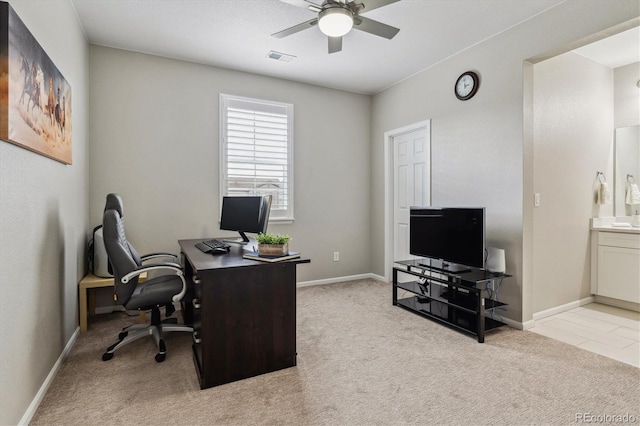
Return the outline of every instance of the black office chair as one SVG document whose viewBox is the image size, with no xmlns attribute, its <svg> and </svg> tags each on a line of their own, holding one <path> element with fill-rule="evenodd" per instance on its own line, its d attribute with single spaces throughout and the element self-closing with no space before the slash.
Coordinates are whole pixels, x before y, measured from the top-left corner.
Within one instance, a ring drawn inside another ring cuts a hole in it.
<svg viewBox="0 0 640 426">
<path fill-rule="evenodd" d="M 166 346 L 163 339 L 163 332 L 170 331 L 182 331 L 193 332 L 193 327 L 178 324 L 174 317 L 161 321 L 160 307 L 172 304 L 181 300 L 187 292 L 187 287 L 181 266 L 171 262 L 143 265 L 138 255 L 126 239 L 123 222 L 117 210 L 109 209 L 104 212 L 103 221 L 103 235 L 105 247 L 114 276 L 114 285 L 115 299 L 128 310 L 140 310 L 151 311 L 151 324 L 136 324 L 125 328 L 119 334 L 119 341 L 108 348 L 102 358 L 105 362 L 112 358 L 116 350 L 133 341 L 148 335 L 152 335 L 156 341 L 158 352 L 155 357 L 156 362 L 163 362 L 166 356 Z M 138 278 L 142 273 L 162 270 L 168 273 L 147 280 L 142 283 L 138 283 Z"/>
<path fill-rule="evenodd" d="M 162 257 L 169 257 L 171 262 L 179 263 L 179 258 L 175 254 L 163 252 L 152 253 L 140 256 L 131 243 L 128 240 L 127 243 L 134 259 L 138 263 L 144 262 L 148 260 L 155 259 Z M 112 209 L 117 211 L 123 223 L 124 223 L 124 210 L 122 198 L 117 194 L 111 193 L 107 195 L 104 211 L 110 210 Z"/>
<path fill-rule="evenodd" d="M 128 247 L 136 263 L 140 264 L 151 260 L 156 261 L 160 258 L 168 258 L 164 260 L 178 264 L 180 263 L 177 255 L 171 253 L 161 252 L 156 252 L 143 255 L 139 255 L 139 254 L 131 243 L 127 240 Z M 124 214 L 123 199 L 117 194 L 111 193 L 106 196 L 106 201 L 104 211 L 112 209 L 117 211 L 123 223 L 124 223 Z M 172 303 L 165 306 L 165 313 L 168 318 L 176 311 Z M 114 274 L 109 263 L 108 268 L 109 273 Z"/>
</svg>

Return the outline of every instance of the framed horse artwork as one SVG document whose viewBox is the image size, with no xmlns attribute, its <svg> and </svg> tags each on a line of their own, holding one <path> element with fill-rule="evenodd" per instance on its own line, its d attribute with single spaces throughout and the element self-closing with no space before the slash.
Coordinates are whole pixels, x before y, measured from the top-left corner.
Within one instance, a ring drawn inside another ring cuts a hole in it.
<svg viewBox="0 0 640 426">
<path fill-rule="evenodd" d="M 0 2 L 0 138 L 6 141 L 66 164 L 72 164 L 72 153 L 71 88 L 63 76 L 9 4 L 5 2 Z"/>
</svg>

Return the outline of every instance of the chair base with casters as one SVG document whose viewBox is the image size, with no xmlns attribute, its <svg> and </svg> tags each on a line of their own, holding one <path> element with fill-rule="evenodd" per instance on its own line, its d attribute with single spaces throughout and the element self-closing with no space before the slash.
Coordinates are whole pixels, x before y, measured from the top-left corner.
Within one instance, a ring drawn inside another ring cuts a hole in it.
<svg viewBox="0 0 640 426">
<path fill-rule="evenodd" d="M 119 341 L 108 348 L 102 357 L 103 361 L 109 361 L 113 356 L 115 351 L 127 344 L 142 337 L 149 335 L 153 336 L 158 348 L 158 352 L 155 357 L 157 362 L 163 362 L 166 356 L 166 347 L 163 337 L 163 331 L 182 331 L 193 332 L 193 328 L 187 325 L 178 325 L 170 321 L 161 321 L 160 306 L 166 306 L 168 315 L 173 311 L 173 303 L 180 302 L 187 293 L 187 286 L 182 267 L 179 263 L 167 262 L 152 264 L 142 264 L 142 259 L 127 241 L 121 216 L 116 209 L 105 209 L 103 220 L 103 238 L 106 250 L 114 275 L 114 300 L 120 303 L 128 310 L 151 311 L 151 321 L 149 325 L 137 325 L 125 328 L 119 335 Z M 160 274 L 142 283 L 139 283 L 139 275 L 151 272 Z"/>
<path fill-rule="evenodd" d="M 183 332 L 193 332 L 193 327 L 186 325 L 177 324 L 177 318 L 168 318 L 162 321 L 159 307 L 156 306 L 151 309 L 151 320 L 150 324 L 135 324 L 124 328 L 118 335 L 119 341 L 108 348 L 102 357 L 102 361 L 107 361 L 113 358 L 114 352 L 127 344 L 144 337 L 151 335 L 155 341 L 159 352 L 155 355 L 155 359 L 158 363 L 164 361 L 166 357 L 166 346 L 163 337 L 164 332 L 182 331 Z"/>
</svg>

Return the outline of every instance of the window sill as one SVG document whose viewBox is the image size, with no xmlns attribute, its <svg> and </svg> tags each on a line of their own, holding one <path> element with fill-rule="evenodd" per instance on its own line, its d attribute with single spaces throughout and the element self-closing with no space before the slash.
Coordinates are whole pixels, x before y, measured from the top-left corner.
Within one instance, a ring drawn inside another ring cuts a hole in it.
<svg viewBox="0 0 640 426">
<path fill-rule="evenodd" d="M 294 222 L 294 218 L 270 218 L 269 220 L 269 224 L 280 225 L 293 224 Z"/>
</svg>

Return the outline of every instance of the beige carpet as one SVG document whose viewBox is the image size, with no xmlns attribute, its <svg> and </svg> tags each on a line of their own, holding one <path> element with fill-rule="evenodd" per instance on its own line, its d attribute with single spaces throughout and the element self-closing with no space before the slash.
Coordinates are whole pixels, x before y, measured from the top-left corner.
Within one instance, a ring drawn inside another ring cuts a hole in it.
<svg viewBox="0 0 640 426">
<path fill-rule="evenodd" d="M 370 279 L 298 289 L 297 367 L 200 391 L 192 361 L 189 335 L 173 333 L 167 337 L 168 355 L 164 363 L 154 362 L 155 347 L 150 338 L 139 341 L 118 352 L 110 362 L 101 362 L 101 355 L 112 342 L 118 328 L 137 320 L 121 313 L 98 316 L 90 325 L 90 331 L 81 335 L 30 424 L 68 425 L 131 424 L 162 425 L 224 425 L 228 424 L 311 425 L 419 424 L 424 425 L 522 425 L 531 424 L 574 425 L 578 412 L 601 416 L 632 415 L 640 423 L 640 369 L 531 333 L 504 327 L 488 334 L 484 344 L 479 344 L 472 336 L 460 333 L 391 305 L 391 286 Z"/>
</svg>

